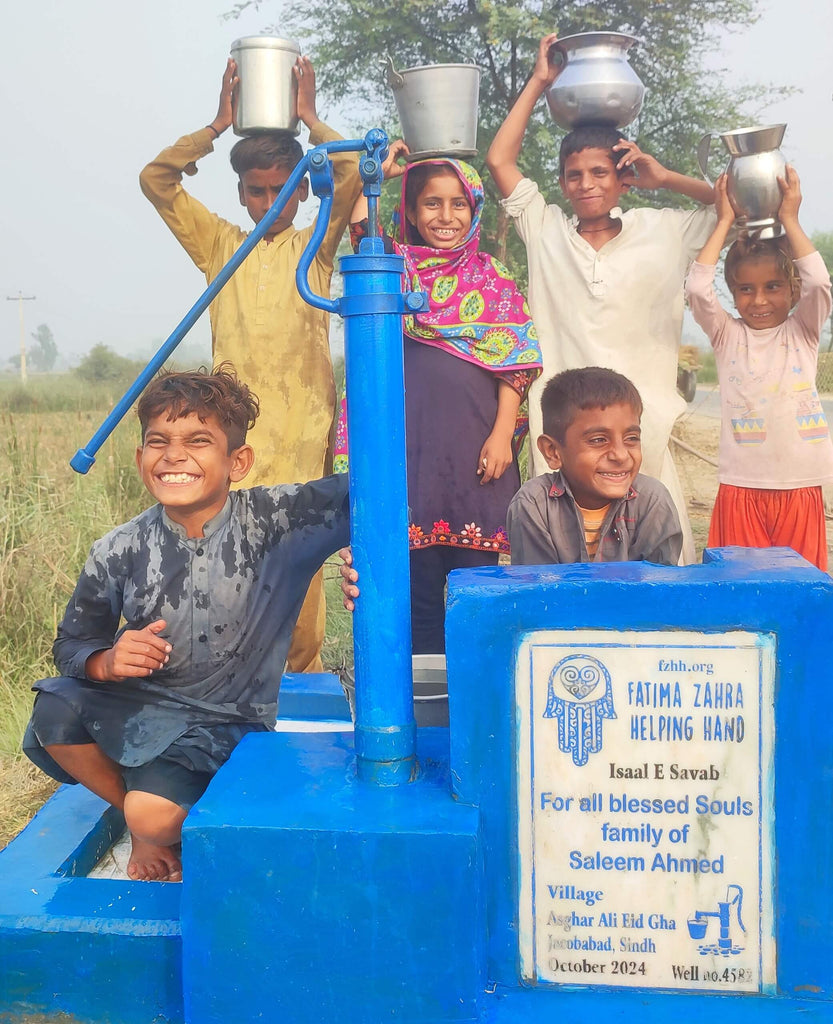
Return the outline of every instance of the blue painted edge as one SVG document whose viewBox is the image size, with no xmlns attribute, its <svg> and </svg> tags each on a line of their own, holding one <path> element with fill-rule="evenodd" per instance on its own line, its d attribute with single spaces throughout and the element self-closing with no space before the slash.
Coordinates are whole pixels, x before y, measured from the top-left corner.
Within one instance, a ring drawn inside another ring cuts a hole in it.
<svg viewBox="0 0 833 1024">
<path fill-rule="evenodd" d="M 179 909 L 181 886 L 174 883 L 153 883 L 87 878 L 84 874 L 123 829 L 123 819 L 103 801 L 80 786 L 62 786 L 21 833 L 0 854 L 0 929 L 15 928 L 76 931 L 91 930 L 131 934 L 154 932 L 161 935 L 179 936 Z"/>
<path fill-rule="evenodd" d="M 480 1024 L 538 1024 L 559 1020 L 622 1022 L 645 1024 L 665 1024 L 677 1020 L 689 1022 L 718 1021 L 722 1024 L 783 1024 L 788 1021 L 833 1021 L 833 1003 L 785 997 L 750 995 L 694 994 L 643 990 L 575 989 L 508 988 L 498 986 L 485 997 Z"/>
<path fill-rule="evenodd" d="M 338 721 L 351 722 L 350 708 L 345 692 L 337 675 L 330 673 L 285 673 L 282 678 L 279 696 L 278 720 Z"/>
</svg>

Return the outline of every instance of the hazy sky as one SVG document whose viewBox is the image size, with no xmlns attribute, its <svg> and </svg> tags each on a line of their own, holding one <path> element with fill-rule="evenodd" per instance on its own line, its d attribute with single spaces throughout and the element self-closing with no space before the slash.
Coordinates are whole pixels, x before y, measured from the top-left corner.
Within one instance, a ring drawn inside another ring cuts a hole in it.
<svg viewBox="0 0 833 1024">
<path fill-rule="evenodd" d="M 20 292 L 37 297 L 24 303 L 27 336 L 41 322 L 50 325 L 61 353 L 82 353 L 100 341 L 129 354 L 162 342 L 203 291 L 204 280 L 139 190 L 137 173 L 160 149 L 210 121 L 216 112 L 220 78 L 232 40 L 278 20 L 281 3 L 271 2 L 237 22 L 220 19 L 232 0 L 148 0 L 130 5 L 104 0 L 37 0 L 10 4 L 4 11 L 5 65 L 2 109 L 7 111 L 7 132 L 2 167 L 3 228 L 0 252 L 0 366 L 19 348 L 18 303 L 5 299 Z M 785 0 L 764 0 L 761 23 L 743 34 L 726 36 L 724 53 L 713 56 L 714 64 L 735 67 L 738 80 L 801 86 L 803 93 L 766 111 L 766 120 L 789 122 L 783 152 L 800 170 L 805 197 L 802 219 L 807 230 L 833 230 L 833 135 L 831 128 L 833 5 L 829 0 L 791 0 L 787 19 Z M 245 224 L 227 157 L 234 138 L 229 130 L 188 186 L 212 210 Z M 190 334 L 207 348 L 209 335 L 206 314 Z M 337 130 L 348 127 L 335 113 L 327 118 Z"/>
</svg>

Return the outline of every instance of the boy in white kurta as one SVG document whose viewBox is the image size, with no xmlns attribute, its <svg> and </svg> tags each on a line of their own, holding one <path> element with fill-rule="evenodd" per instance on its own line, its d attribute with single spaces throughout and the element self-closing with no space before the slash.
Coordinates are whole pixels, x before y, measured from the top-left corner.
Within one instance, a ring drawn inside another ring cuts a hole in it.
<svg viewBox="0 0 833 1024">
<path fill-rule="evenodd" d="M 713 203 L 713 189 L 706 183 L 669 170 L 611 128 L 596 125 L 574 130 L 562 141 L 559 182 L 576 215 L 571 219 L 555 205 L 548 205 L 534 182 L 522 176 L 517 164 L 523 137 L 535 103 L 556 79 L 559 69 L 549 62 L 549 50 L 557 37 L 553 33 L 541 40 L 535 70 L 494 140 L 486 161 L 504 199 L 503 203 L 526 246 L 529 266 L 529 303 L 541 343 L 545 379 L 563 370 L 595 365 L 614 369 L 634 381 L 645 403 L 642 424 L 644 473 L 661 479 L 673 496 L 684 531 L 683 561 L 693 561 L 694 550 L 682 490 L 667 446 L 674 421 L 686 407 L 676 388 L 677 358 L 683 320 L 683 281 L 689 264 L 709 236 L 715 221 L 714 210 L 635 209 L 622 214 L 617 201 L 629 187 L 666 188 L 705 204 Z M 530 393 L 530 424 L 533 435 L 541 432 L 538 385 Z M 545 471 L 538 452 L 533 452 L 536 473 Z"/>
</svg>

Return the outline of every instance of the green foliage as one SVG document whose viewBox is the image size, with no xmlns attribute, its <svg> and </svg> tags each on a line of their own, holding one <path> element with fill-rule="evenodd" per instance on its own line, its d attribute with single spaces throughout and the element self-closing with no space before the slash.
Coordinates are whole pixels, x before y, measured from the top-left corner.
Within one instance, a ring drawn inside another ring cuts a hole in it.
<svg viewBox="0 0 833 1024">
<path fill-rule="evenodd" d="M 717 384 L 717 373 L 715 356 L 713 350 L 709 349 L 699 351 L 700 366 L 697 371 L 698 382 L 705 384 Z"/>
<path fill-rule="evenodd" d="M 109 382 L 130 383 L 144 367 L 144 362 L 131 360 L 114 352 L 105 344 L 101 343 L 94 346 L 83 358 L 73 372 L 85 382 L 100 383 Z"/>
<path fill-rule="evenodd" d="M 32 370 L 40 373 L 51 372 L 57 360 L 58 350 L 51 329 L 45 324 L 41 324 L 31 335 L 35 343 L 27 352 L 27 357 Z"/>
<path fill-rule="evenodd" d="M 833 232 L 816 232 L 811 237 L 812 242 L 822 257 L 829 273 L 833 276 Z"/>
<path fill-rule="evenodd" d="M 482 70 L 478 140 L 480 157 L 472 161 L 484 172 L 483 156 L 526 81 L 535 61 L 539 38 L 556 29 L 562 36 L 588 30 L 616 29 L 636 35 L 644 42 L 631 51 L 631 62 L 648 89 L 642 115 L 627 132 L 665 165 L 684 173 L 697 174 L 695 153 L 698 140 L 706 130 L 734 128 L 755 117 L 757 107 L 785 90 L 739 86 L 723 71 L 705 70 L 705 57 L 715 50 L 717 30 L 741 30 L 756 21 L 759 0 L 568 0 L 559 2 L 482 0 L 297 0 L 291 5 L 282 3 L 275 31 L 303 39 L 315 62 L 319 93 L 356 112 L 356 134 L 380 123 L 393 135 L 398 131 L 392 93 L 383 83 L 377 61 L 389 53 L 398 68 L 431 63 L 474 61 Z M 562 202 L 557 184 L 557 149 L 563 133 L 551 123 L 544 103 L 539 103 L 527 132 L 521 157 L 522 170 L 538 182 L 551 201 Z M 498 215 L 496 189 L 484 173 L 488 202 L 484 218 L 485 248 L 505 257 L 516 271 L 525 265 L 521 244 Z M 664 192 L 629 196 L 622 205 L 681 205 L 688 201 Z M 233 17 L 253 5 L 268 14 L 273 4 L 253 1 L 237 3 L 228 16 Z"/>
</svg>

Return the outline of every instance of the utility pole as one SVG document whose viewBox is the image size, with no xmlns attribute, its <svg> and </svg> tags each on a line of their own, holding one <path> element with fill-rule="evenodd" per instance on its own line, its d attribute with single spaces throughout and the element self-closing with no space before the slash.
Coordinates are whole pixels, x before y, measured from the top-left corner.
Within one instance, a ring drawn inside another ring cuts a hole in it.
<svg viewBox="0 0 833 1024">
<path fill-rule="evenodd" d="M 20 370 L 21 382 L 24 386 L 27 381 L 26 358 L 25 333 L 24 322 L 23 302 L 29 300 L 34 300 L 37 296 L 24 296 L 20 291 L 17 296 L 7 296 L 7 301 L 17 301 L 19 306 L 20 338 Z"/>
</svg>

